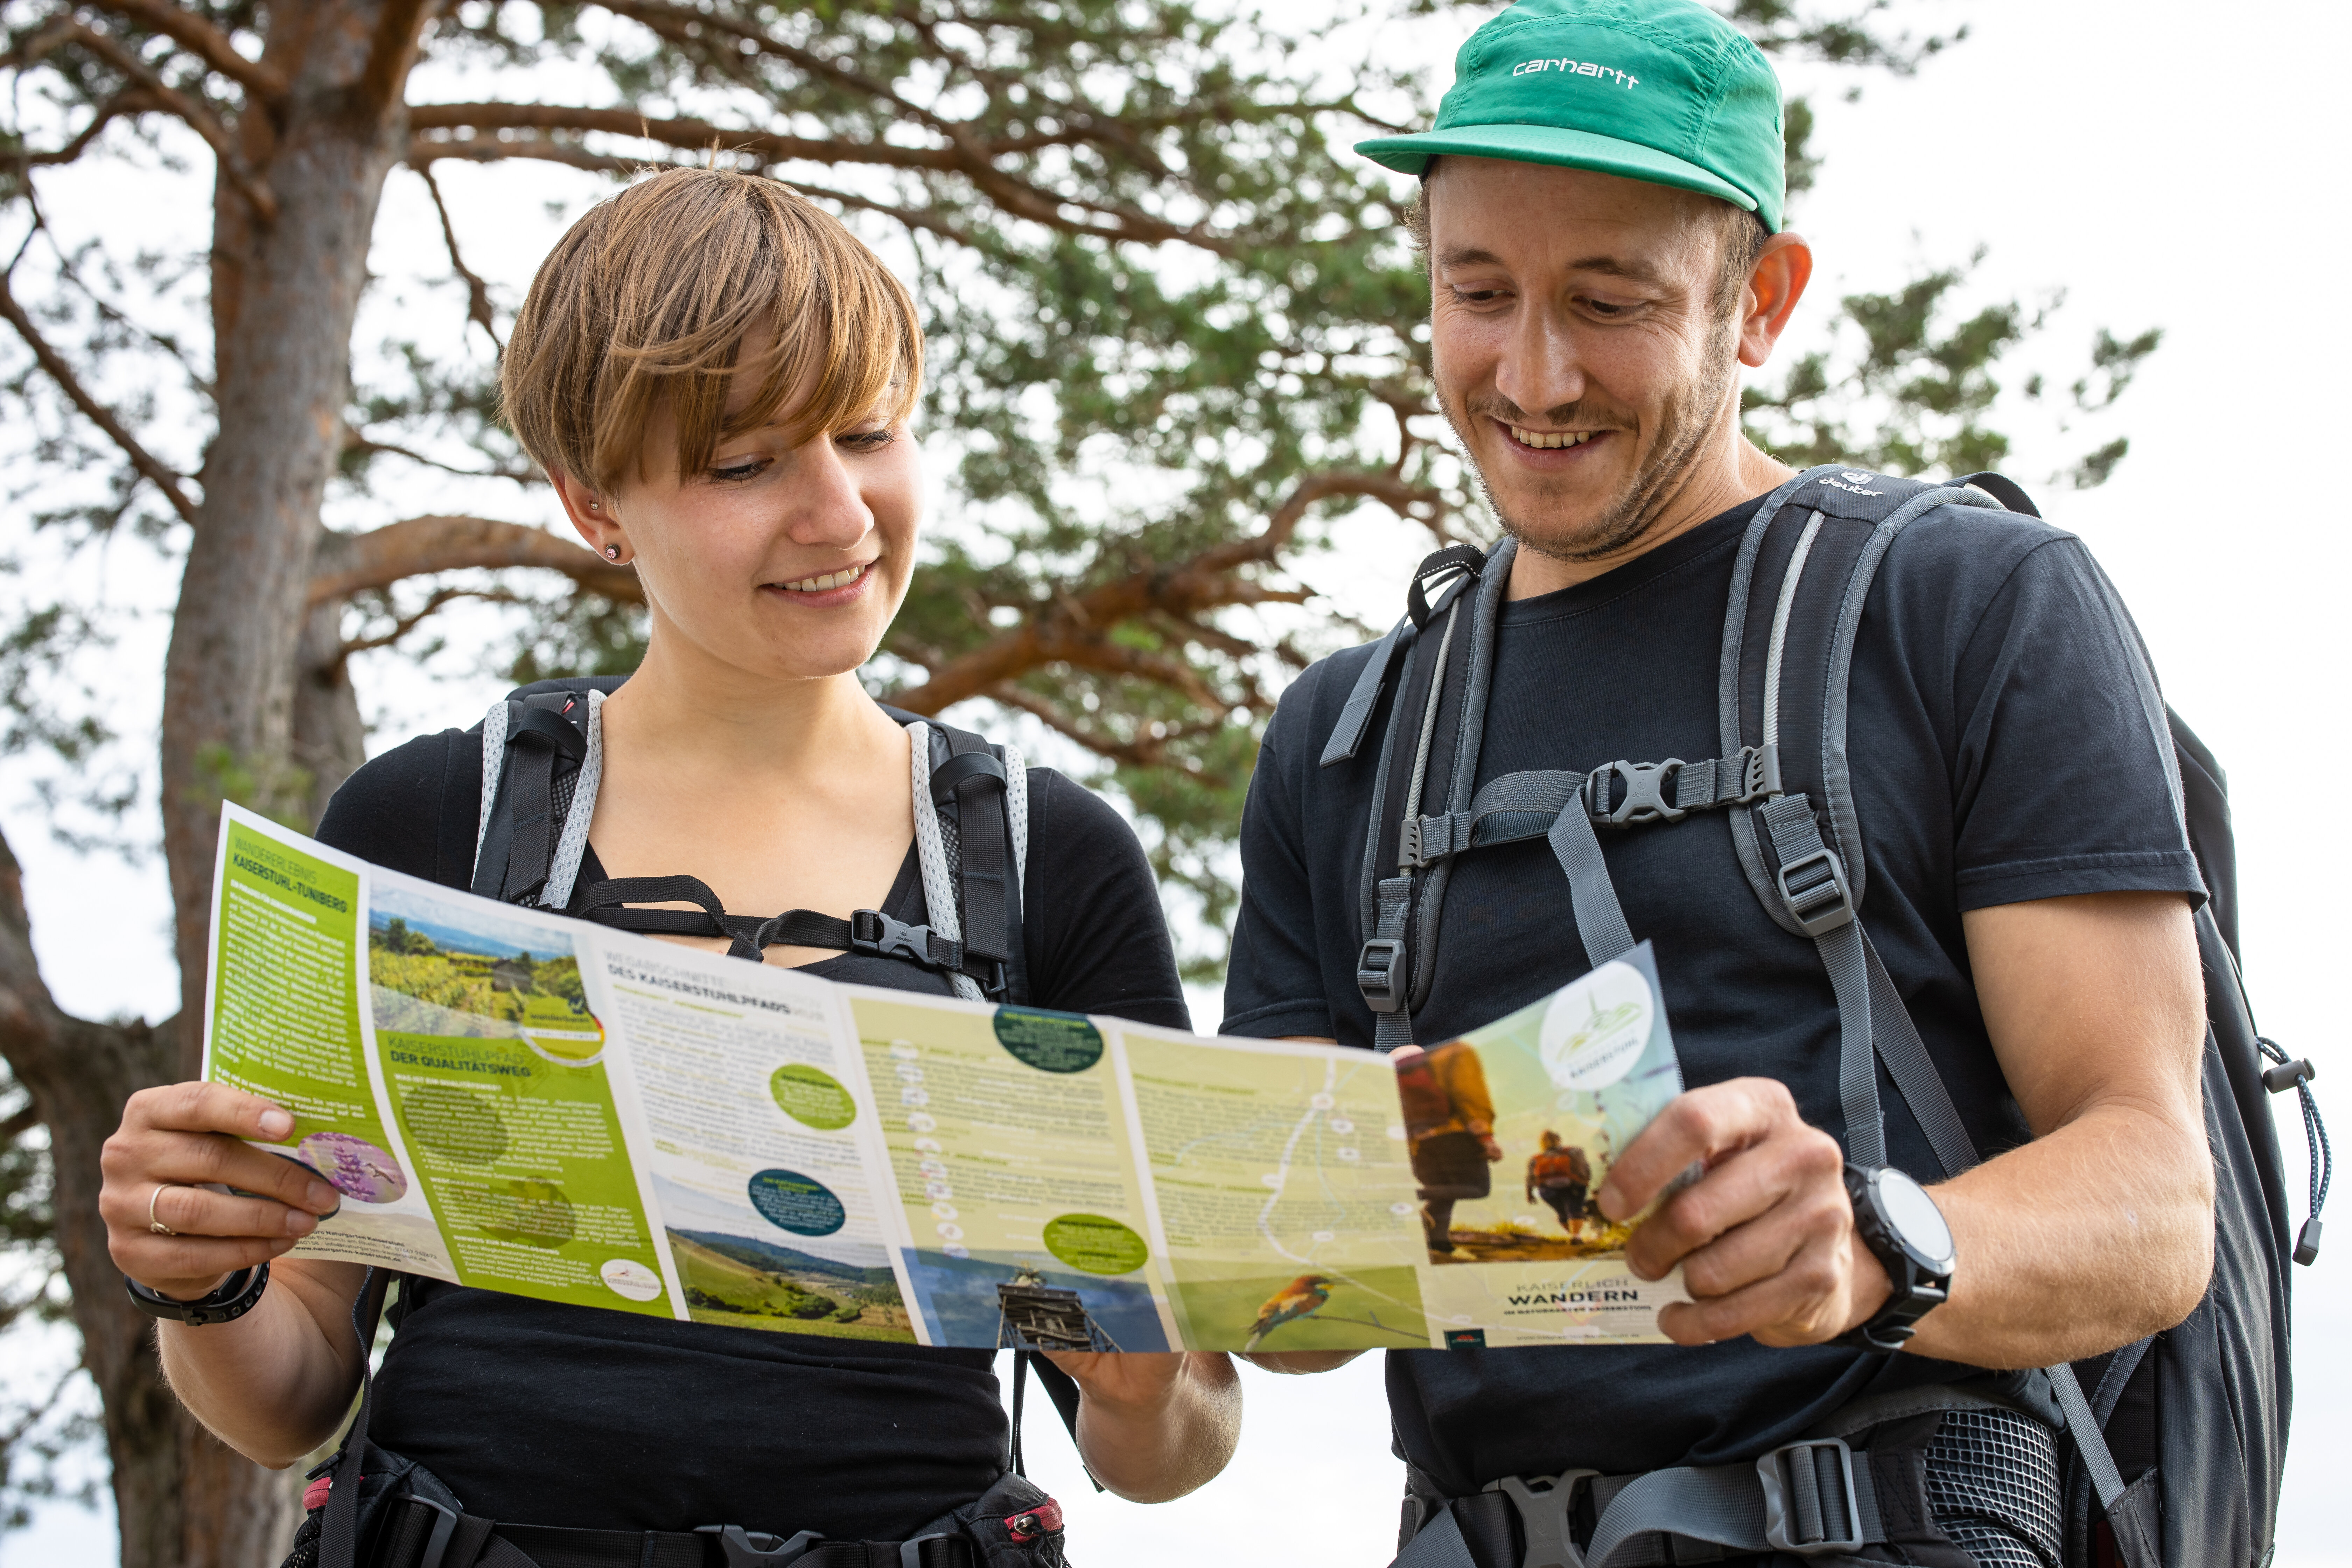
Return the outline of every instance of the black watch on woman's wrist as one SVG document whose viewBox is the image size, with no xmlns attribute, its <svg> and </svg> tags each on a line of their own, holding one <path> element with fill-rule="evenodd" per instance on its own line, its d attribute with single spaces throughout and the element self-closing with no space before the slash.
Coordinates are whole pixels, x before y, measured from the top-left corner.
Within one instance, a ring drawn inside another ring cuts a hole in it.
<svg viewBox="0 0 2352 1568">
<path fill-rule="evenodd" d="M 1891 1167 L 1869 1169 L 1848 1164 L 1843 1177 L 1853 1204 L 1858 1237 L 1887 1271 L 1893 1289 L 1887 1300 L 1874 1316 L 1832 1342 L 1883 1353 L 1896 1352 L 1913 1335 L 1917 1320 L 1948 1299 L 1956 1259 L 1951 1230 L 1929 1194 L 1907 1173 Z"/>
<path fill-rule="evenodd" d="M 165 1296 L 125 1276 L 124 1284 L 131 1300 L 142 1311 L 156 1318 L 179 1321 L 194 1327 L 230 1321 L 246 1314 L 259 1301 L 268 1281 L 269 1263 L 266 1262 L 231 1275 L 218 1287 L 205 1296 L 184 1302 Z"/>
</svg>

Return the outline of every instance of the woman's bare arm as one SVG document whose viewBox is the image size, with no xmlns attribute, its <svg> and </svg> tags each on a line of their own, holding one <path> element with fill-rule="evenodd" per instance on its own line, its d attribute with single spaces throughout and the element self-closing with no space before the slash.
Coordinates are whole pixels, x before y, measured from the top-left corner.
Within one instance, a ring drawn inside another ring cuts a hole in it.
<svg viewBox="0 0 2352 1568">
<path fill-rule="evenodd" d="M 132 1279 L 174 1300 L 205 1297 L 237 1270 L 271 1260 L 269 1287 L 251 1311 L 230 1322 L 194 1327 L 166 1321 L 159 1323 L 159 1352 L 173 1392 L 210 1431 L 246 1457 L 272 1468 L 290 1466 L 333 1434 L 358 1384 L 362 1354 L 349 1320 L 365 1270 L 354 1265 L 281 1258 L 340 1204 L 336 1190 L 302 1166 L 248 1146 L 245 1139 L 279 1139 L 291 1132 L 292 1117 L 268 1101 L 215 1083 L 183 1083 L 140 1091 L 128 1101 L 121 1124 L 102 1149 L 100 1206 L 114 1262 Z M 239 1196 L 203 1190 L 201 1183 L 216 1183 L 257 1195 Z M 151 1229 L 152 1218 L 176 1235 Z"/>
</svg>

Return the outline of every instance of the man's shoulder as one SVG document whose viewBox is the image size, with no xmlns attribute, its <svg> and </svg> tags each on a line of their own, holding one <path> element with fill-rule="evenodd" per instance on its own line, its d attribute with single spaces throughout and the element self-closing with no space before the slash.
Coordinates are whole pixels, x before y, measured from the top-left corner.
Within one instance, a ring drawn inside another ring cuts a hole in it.
<svg viewBox="0 0 2352 1568">
<path fill-rule="evenodd" d="M 2062 578 L 2084 578 L 2096 572 L 2080 537 L 2041 519 L 2003 510 L 1946 503 L 1919 514 L 1893 538 L 1873 584 L 1874 598 L 1912 626 L 1940 622 L 1964 637 L 1996 600 L 2021 580 L 2039 581 L 2053 573 Z"/>
<path fill-rule="evenodd" d="M 1310 750 L 1318 752 L 1366 667 L 1382 645 L 1377 640 L 1335 652 L 1311 663 L 1283 691 L 1265 740 L 1277 757 L 1313 760 L 1306 755 Z"/>
</svg>

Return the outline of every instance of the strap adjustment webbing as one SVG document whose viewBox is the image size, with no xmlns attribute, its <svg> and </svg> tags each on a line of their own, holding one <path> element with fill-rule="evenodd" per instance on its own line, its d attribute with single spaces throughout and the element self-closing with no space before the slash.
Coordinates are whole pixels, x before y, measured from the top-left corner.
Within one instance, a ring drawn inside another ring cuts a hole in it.
<svg viewBox="0 0 2352 1568">
<path fill-rule="evenodd" d="M 1782 786 L 1776 747 L 1748 746 L 1728 756 L 1692 763 L 1675 757 L 1657 763 L 1611 762 L 1586 774 L 1571 771 L 1528 770 L 1497 777 L 1478 790 L 1465 811 L 1410 817 L 1400 824 L 1399 868 L 1419 870 L 1471 849 L 1547 836 L 1558 814 L 1573 802 L 1596 825 L 1624 828 L 1654 822 L 1675 823 L 1692 812 L 1748 805 L 1778 795 Z"/>
<path fill-rule="evenodd" d="M 730 955 L 759 962 L 767 945 L 800 946 L 906 960 L 934 972 L 969 974 L 994 994 L 1002 994 L 1006 984 L 1004 961 L 972 952 L 965 942 L 943 936 L 928 925 L 910 925 L 876 910 L 856 910 L 849 921 L 807 910 L 791 910 L 765 919 L 728 913 L 713 891 L 698 879 L 683 875 L 661 878 L 612 879 L 585 889 L 573 912 L 598 924 L 641 933 L 724 937 L 730 941 Z M 693 902 L 692 910 L 636 908 L 641 903 Z"/>
</svg>

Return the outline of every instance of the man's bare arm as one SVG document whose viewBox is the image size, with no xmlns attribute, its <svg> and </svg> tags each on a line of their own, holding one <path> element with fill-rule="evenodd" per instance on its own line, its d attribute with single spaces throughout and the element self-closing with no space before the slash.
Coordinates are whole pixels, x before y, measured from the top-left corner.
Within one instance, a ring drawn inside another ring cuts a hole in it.
<svg viewBox="0 0 2352 1568">
<path fill-rule="evenodd" d="M 2200 1298 L 2210 1268 L 2213 1173 L 2205 1138 L 2198 1075 L 2204 1026 L 2201 979 L 2190 914 L 2179 895 L 2117 893 L 2040 900 L 1968 912 L 1963 922 L 1989 1036 L 2035 1140 L 1932 1190 L 1956 1237 L 1958 1262 L 1951 1300 L 1922 1319 L 1912 1350 L 1985 1367 L 2031 1367 L 2098 1353 L 2182 1320 Z M 1871 1317 L 1889 1293 L 1885 1271 L 1855 1237 L 1835 1139 L 1801 1122 L 1784 1086 L 1754 1078 L 1714 1085 L 1682 1096 L 1615 1163 L 1599 1199 L 1612 1218 L 1635 1213 L 1693 1160 L 1706 1160 L 1708 1173 L 1637 1229 L 1627 1252 L 1638 1273 L 1655 1279 L 1680 1262 L 1695 1300 L 1661 1313 L 1661 1328 L 1679 1342 L 1700 1343 L 1748 1333 L 1770 1345 L 1819 1343 Z"/>
</svg>

